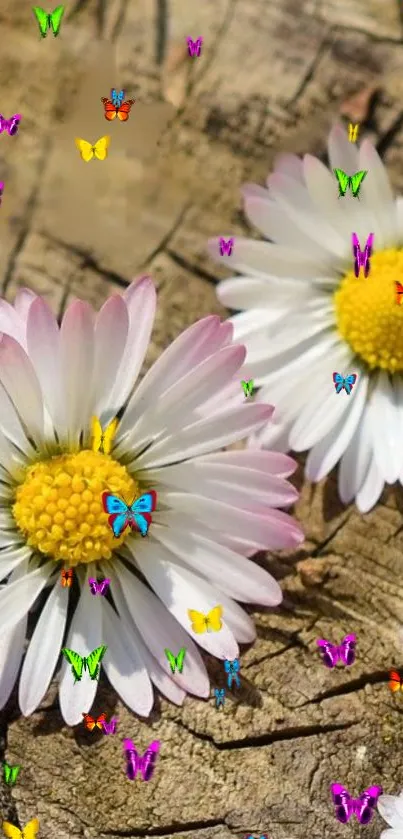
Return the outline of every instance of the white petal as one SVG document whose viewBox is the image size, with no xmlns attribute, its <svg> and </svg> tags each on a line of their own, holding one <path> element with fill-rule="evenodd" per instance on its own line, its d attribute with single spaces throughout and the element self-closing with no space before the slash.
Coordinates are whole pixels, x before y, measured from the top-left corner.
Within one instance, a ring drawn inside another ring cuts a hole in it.
<svg viewBox="0 0 403 839">
<path fill-rule="evenodd" d="M 372 437 L 372 442 L 375 460 L 379 471 L 387 483 L 394 483 L 400 474 L 403 458 L 403 452 L 401 442 L 401 421 L 397 403 L 396 394 L 388 376 L 384 371 L 380 371 L 374 384 L 369 403 L 369 412 Z"/>
<path fill-rule="evenodd" d="M 403 830 L 403 804 L 402 793 L 398 796 L 384 794 L 379 797 L 378 804 L 378 810 L 383 819 L 393 828 Z"/>
<path fill-rule="evenodd" d="M 233 249 L 231 256 L 220 256 L 219 237 L 208 240 L 208 252 L 215 261 L 241 274 L 263 276 L 269 273 L 281 277 L 299 280 L 309 280 L 326 275 L 331 267 L 331 259 L 329 254 L 328 262 L 324 262 L 314 256 L 308 257 L 300 251 L 283 246 L 250 239 L 237 238 L 236 243 L 237 247 Z"/>
<path fill-rule="evenodd" d="M 0 709 L 4 707 L 10 696 L 14 686 L 19 670 L 25 644 L 28 614 L 25 614 L 16 624 L 4 631 L 0 632 Z M 29 564 L 26 561 L 25 565 L 15 570 L 11 576 L 8 585 L 20 579 L 26 572 Z"/>
<path fill-rule="evenodd" d="M 16 568 L 23 562 L 29 560 L 32 555 L 32 549 L 26 546 L 17 545 L 12 545 L 11 547 L 0 551 L 0 580 L 3 580 L 10 572 Z"/>
<path fill-rule="evenodd" d="M 379 248 L 395 247 L 397 232 L 397 215 L 394 195 L 386 169 L 375 147 L 368 140 L 364 140 L 360 147 L 359 162 L 360 169 L 365 169 L 370 173 L 365 182 L 365 193 L 372 212 L 376 214 L 380 236 L 375 246 Z"/>
<path fill-rule="evenodd" d="M 356 499 L 357 507 L 361 513 L 365 513 L 369 512 L 379 499 L 384 487 L 384 479 L 378 467 L 374 457 L 373 457 L 368 471 L 361 487 L 357 494 Z"/>
<path fill-rule="evenodd" d="M 94 352 L 94 318 L 92 309 L 89 304 L 79 300 L 74 300 L 70 305 L 64 315 L 60 331 L 62 370 L 62 379 L 64 387 L 66 417 L 65 424 L 67 437 L 72 443 L 76 443 L 83 428 L 87 426 L 89 418 L 93 412 L 93 374 Z"/>
<path fill-rule="evenodd" d="M 351 502 L 363 485 L 365 477 L 368 471 L 372 455 L 372 447 L 368 409 L 363 412 L 362 422 L 357 428 L 342 458 L 339 470 L 338 479 L 338 485 L 340 497 L 343 503 L 347 504 Z"/>
<path fill-rule="evenodd" d="M 357 146 L 353 143 L 349 141 L 345 127 L 340 124 L 336 124 L 331 130 L 328 141 L 328 151 L 331 169 L 340 168 L 348 174 L 353 174 L 359 170 L 359 154 Z"/>
<path fill-rule="evenodd" d="M 130 709 L 142 716 L 149 717 L 153 704 L 153 691 L 150 679 L 136 643 L 131 634 L 131 629 L 118 616 L 106 600 L 102 604 L 102 608 L 104 632 L 104 641 L 108 647 L 108 654 L 105 659 L 104 668 L 108 679 L 120 696 Z"/>
<path fill-rule="evenodd" d="M 28 430 L 31 437 L 41 440 L 43 436 L 44 416 L 42 394 L 33 366 L 26 353 L 18 343 L 12 338 L 4 334 L 0 339 L 0 380 L 14 405 L 22 421 Z"/>
<path fill-rule="evenodd" d="M 29 310 L 27 324 L 27 343 L 29 356 L 32 361 L 36 371 L 46 405 L 54 425 L 58 431 L 63 428 L 65 411 L 64 406 L 64 395 L 62 391 L 61 374 L 60 339 L 60 333 L 57 321 L 52 311 L 46 302 L 38 296 L 31 305 Z"/>
<path fill-rule="evenodd" d="M 27 614 L 40 593 L 45 587 L 50 576 L 54 569 L 54 564 L 51 560 L 43 566 L 30 573 L 24 574 L 21 578 L 7 584 L 0 592 L 0 636 L 6 630 L 14 626 Z"/>
<path fill-rule="evenodd" d="M 116 294 L 108 299 L 97 315 L 95 326 L 95 345 L 94 376 L 95 400 L 94 412 L 98 417 L 102 416 L 103 422 L 108 422 L 115 416 L 121 405 L 111 400 L 112 390 L 115 385 L 126 344 L 129 328 L 129 313 L 125 302 L 121 295 Z"/>
</svg>

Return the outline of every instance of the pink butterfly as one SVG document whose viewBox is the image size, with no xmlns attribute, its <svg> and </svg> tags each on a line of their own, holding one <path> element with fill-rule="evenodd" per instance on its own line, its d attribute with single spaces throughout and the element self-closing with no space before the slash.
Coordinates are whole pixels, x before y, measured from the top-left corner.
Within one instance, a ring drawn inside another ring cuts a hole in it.
<svg viewBox="0 0 403 839">
<path fill-rule="evenodd" d="M 350 794 L 341 784 L 335 783 L 330 785 L 333 803 L 335 804 L 335 815 L 339 822 L 346 824 L 354 813 L 361 824 L 367 824 L 371 821 L 373 814 L 373 810 L 377 804 L 379 796 L 383 793 L 382 787 L 374 785 L 368 788 L 356 799 L 352 798 Z"/>
<path fill-rule="evenodd" d="M 160 749 L 160 741 L 153 741 L 146 750 L 143 756 L 139 754 L 132 740 L 128 739 L 123 739 L 123 746 L 127 763 L 126 769 L 126 773 L 129 780 L 134 780 L 138 772 L 141 772 L 145 781 L 149 781 L 154 773 L 156 760 Z"/>
<path fill-rule="evenodd" d="M 13 115 L 9 120 L 5 119 L 0 113 L 0 133 L 3 133 L 3 131 L 7 131 L 11 137 L 12 136 L 15 135 L 18 131 L 19 124 L 21 119 L 21 115 L 17 114 Z"/>
<path fill-rule="evenodd" d="M 323 649 L 323 663 L 329 668 L 333 668 L 340 659 L 347 667 L 353 664 L 355 660 L 355 654 L 356 634 L 350 634 L 345 636 L 339 646 L 334 645 L 330 642 L 324 639 L 318 639 L 316 642 L 319 647 Z"/>
<path fill-rule="evenodd" d="M 118 718 L 111 718 L 111 719 L 108 724 L 106 720 L 102 722 L 102 726 L 105 734 L 107 735 L 116 733 L 117 719 Z"/>
<path fill-rule="evenodd" d="M 106 578 L 98 583 L 94 578 L 89 578 L 88 582 L 93 595 L 101 594 L 99 595 L 105 595 L 108 587 L 110 583 L 110 578 Z"/>
</svg>

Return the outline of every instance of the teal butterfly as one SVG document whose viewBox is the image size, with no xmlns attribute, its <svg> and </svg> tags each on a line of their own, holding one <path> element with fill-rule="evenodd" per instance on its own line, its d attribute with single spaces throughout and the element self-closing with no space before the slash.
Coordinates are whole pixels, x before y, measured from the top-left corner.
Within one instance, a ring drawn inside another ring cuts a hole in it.
<svg viewBox="0 0 403 839">
<path fill-rule="evenodd" d="M 61 651 L 64 656 L 72 668 L 72 673 L 74 677 L 74 682 L 81 681 L 83 671 L 88 670 L 91 679 L 95 680 L 99 677 L 100 665 L 108 646 L 101 645 L 90 653 L 87 657 L 82 657 L 77 653 L 70 649 L 64 647 Z"/>
<path fill-rule="evenodd" d="M 349 177 L 342 169 L 335 168 L 333 171 L 338 181 L 339 189 L 339 197 L 344 197 L 348 188 L 350 187 L 353 195 L 353 197 L 359 197 L 360 188 L 367 174 L 367 170 L 362 170 Z"/>
<path fill-rule="evenodd" d="M 175 673 L 175 669 L 177 669 L 179 673 L 182 673 L 184 661 L 184 659 L 186 652 L 186 648 L 184 647 L 180 649 L 180 650 L 177 656 L 175 657 L 170 650 L 166 648 L 164 650 L 172 671 L 172 673 Z"/>
<path fill-rule="evenodd" d="M 20 769 L 20 765 L 11 766 L 5 762 L 3 764 L 3 777 L 6 784 L 10 786 L 14 785 L 16 783 Z"/>
<path fill-rule="evenodd" d="M 42 38 L 46 37 L 48 29 L 51 29 L 55 37 L 58 35 L 64 11 L 64 6 L 61 5 L 56 7 L 52 13 L 47 13 L 41 8 L 36 6 L 32 8 L 40 29 L 40 33 Z"/>
</svg>

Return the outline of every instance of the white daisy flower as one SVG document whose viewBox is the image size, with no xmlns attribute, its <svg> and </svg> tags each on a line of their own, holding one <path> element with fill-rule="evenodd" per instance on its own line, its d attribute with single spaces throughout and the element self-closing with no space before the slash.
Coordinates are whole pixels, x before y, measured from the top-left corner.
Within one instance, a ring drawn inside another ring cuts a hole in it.
<svg viewBox="0 0 403 839">
<path fill-rule="evenodd" d="M 232 318 L 235 339 L 248 346 L 248 373 L 260 385 L 259 400 L 269 399 L 276 406 L 272 421 L 251 437 L 251 445 L 299 452 L 309 450 L 305 473 L 310 481 L 320 481 L 340 461 L 338 480 L 340 497 L 345 504 L 355 499 L 360 512 L 367 512 L 379 498 L 385 483 L 403 482 L 403 447 L 400 440 L 403 415 L 403 307 L 397 305 L 395 281 L 403 278 L 403 253 L 402 249 L 403 199 L 394 199 L 386 171 L 374 147 L 366 139 L 359 148 L 348 140 L 345 130 L 340 125 L 330 132 L 329 151 L 331 170 L 309 154 L 302 160 L 292 154 L 282 154 L 265 188 L 248 184 L 243 190 L 247 217 L 271 243 L 236 237 L 231 256 L 220 256 L 218 239 L 209 241 L 210 255 L 242 274 L 219 283 L 218 296 L 227 307 L 243 311 Z M 375 235 L 369 276 L 356 278 L 353 269 L 352 232 L 358 235 L 362 251 L 370 232 Z M 350 190 L 340 199 L 333 169 L 338 167 L 349 175 L 368 170 L 357 200 Z M 332 373 L 357 373 L 358 379 L 350 395 L 335 392 Z"/>
<path fill-rule="evenodd" d="M 269 420 L 273 409 L 268 405 L 235 404 L 246 350 L 232 342 L 232 326 L 215 316 L 206 317 L 182 333 L 136 385 L 149 342 L 157 299 L 151 278 L 142 277 L 121 294 L 112 295 L 96 316 L 88 303 L 77 300 L 68 307 L 60 327 L 45 301 L 30 291 L 21 290 L 13 306 L 0 299 L 0 582 L 0 708 L 5 704 L 16 681 L 26 643 L 27 613 L 37 605 L 37 621 L 24 658 L 19 684 L 19 705 L 25 716 L 37 709 L 52 679 L 63 645 L 85 657 L 102 643 L 108 647 L 102 664 L 109 680 L 126 704 L 140 715 L 148 716 L 153 704 L 153 683 L 172 701 L 181 705 L 186 692 L 206 698 L 210 692 L 207 672 L 195 642 L 221 659 L 238 657 L 238 642 L 250 642 L 256 636 L 253 622 L 235 600 L 275 606 L 281 601 L 281 588 L 271 576 L 245 557 L 260 549 L 292 548 L 301 542 L 303 533 L 291 517 L 277 508 L 293 504 L 298 494 L 286 479 L 296 467 L 287 455 L 242 450 L 212 453 L 245 437 Z M 102 505 L 102 493 L 107 490 L 130 501 L 149 489 L 157 491 L 157 506 L 147 538 L 129 532 L 115 539 Z M 94 702 L 98 683 L 86 674 L 75 684 L 70 665 L 63 659 L 60 678 L 60 705 L 65 722 L 78 724 Z M 223 630 L 199 635 L 192 632 L 187 609 L 207 612 L 216 604 L 223 605 Z M 91 444 L 91 417 L 98 417 L 104 429 L 118 415 L 119 421 L 110 455 Z M 109 598 L 91 594 L 88 580 L 98 573 L 110 579 Z M 181 646 L 187 649 L 183 672 L 172 674 L 164 649 L 168 648 L 176 655 Z M 81 593 L 70 626 L 66 632 L 69 597 L 76 587 Z M 62 585 L 61 570 L 74 571 L 73 589 Z M 51 589 L 44 603 L 44 589 Z"/>
<path fill-rule="evenodd" d="M 389 827 L 380 834 L 380 839 L 403 839 L 403 789 L 399 796 L 389 795 L 383 795 L 379 798 L 378 805 L 378 810 L 383 819 L 388 823 Z"/>
</svg>

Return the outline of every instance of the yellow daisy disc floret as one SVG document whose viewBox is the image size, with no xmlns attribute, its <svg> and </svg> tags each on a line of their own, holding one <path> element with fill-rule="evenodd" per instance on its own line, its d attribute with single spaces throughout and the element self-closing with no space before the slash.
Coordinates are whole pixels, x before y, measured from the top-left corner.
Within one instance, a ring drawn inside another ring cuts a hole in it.
<svg viewBox="0 0 403 839">
<path fill-rule="evenodd" d="M 380 368 L 391 373 L 403 371 L 403 307 L 396 303 L 396 280 L 403 282 L 403 252 L 395 249 L 391 249 L 373 254 L 369 276 L 365 279 L 362 268 L 358 279 L 351 270 L 344 278 L 334 296 L 334 301 L 338 331 L 351 348 L 371 369 Z"/>
<path fill-rule="evenodd" d="M 138 486 L 125 467 L 115 461 L 111 456 L 89 450 L 84 450 L 78 453 L 56 456 L 32 465 L 27 470 L 24 480 L 17 489 L 13 513 L 17 525 L 29 546 L 56 560 L 62 560 L 70 566 L 110 558 L 113 552 L 125 539 L 127 531 L 120 538 L 115 538 L 108 522 L 108 514 L 103 511 L 102 496 L 103 491 L 110 491 L 131 503 L 140 494 Z"/>
</svg>

